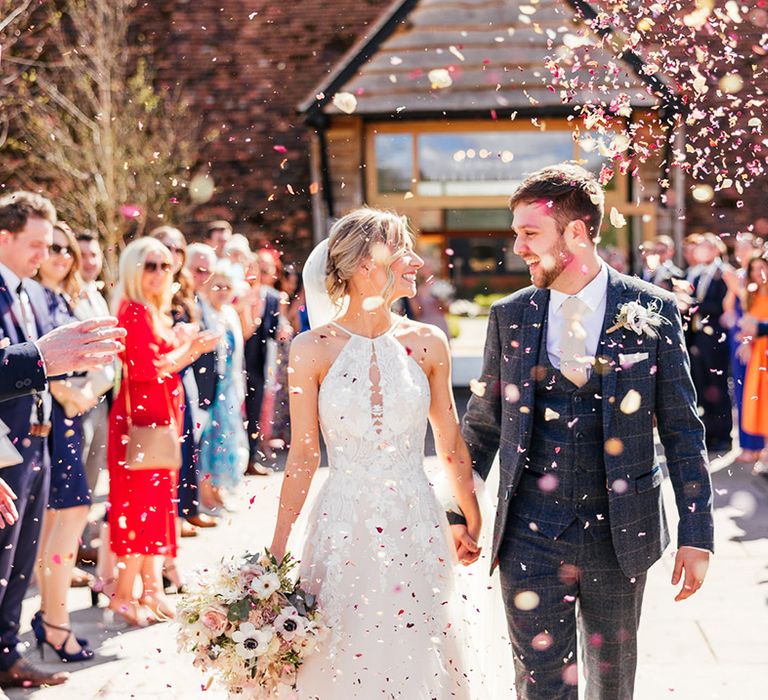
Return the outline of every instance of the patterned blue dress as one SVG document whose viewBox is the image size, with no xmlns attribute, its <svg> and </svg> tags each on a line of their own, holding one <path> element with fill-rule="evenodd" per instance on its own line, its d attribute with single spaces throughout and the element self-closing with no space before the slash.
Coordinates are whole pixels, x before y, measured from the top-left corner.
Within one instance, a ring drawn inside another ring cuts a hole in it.
<svg viewBox="0 0 768 700">
<path fill-rule="evenodd" d="M 225 358 L 220 367 L 216 395 L 209 412 L 209 419 L 202 434 L 200 444 L 200 469 L 203 475 L 209 474 L 212 485 L 216 487 L 233 488 L 239 484 L 243 476 L 248 456 L 248 443 L 242 415 L 243 397 L 243 379 L 241 363 L 237 361 L 238 356 L 235 335 L 231 328 L 226 328 L 220 353 Z"/>
</svg>

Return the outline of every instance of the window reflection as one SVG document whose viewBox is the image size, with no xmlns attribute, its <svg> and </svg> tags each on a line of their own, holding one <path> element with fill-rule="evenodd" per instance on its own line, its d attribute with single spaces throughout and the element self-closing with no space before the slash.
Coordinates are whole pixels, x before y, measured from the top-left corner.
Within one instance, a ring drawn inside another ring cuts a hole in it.
<svg viewBox="0 0 768 700">
<path fill-rule="evenodd" d="M 418 194 L 425 196 L 480 196 L 509 195 L 526 175 L 540 168 L 573 158 L 573 144 L 570 133 L 566 131 L 540 132 L 476 132 L 419 134 L 418 139 L 418 157 L 419 173 Z"/>
<path fill-rule="evenodd" d="M 411 190 L 413 166 L 412 134 L 376 134 L 375 139 L 375 148 L 377 183 L 378 192 L 383 194 L 407 192 Z"/>
</svg>

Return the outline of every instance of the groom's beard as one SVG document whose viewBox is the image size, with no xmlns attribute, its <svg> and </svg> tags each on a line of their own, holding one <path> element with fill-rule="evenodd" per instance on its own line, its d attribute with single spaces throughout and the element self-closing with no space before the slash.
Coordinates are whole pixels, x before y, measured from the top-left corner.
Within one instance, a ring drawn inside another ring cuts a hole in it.
<svg viewBox="0 0 768 700">
<path fill-rule="evenodd" d="M 564 270 L 571 260 L 571 255 L 561 237 L 553 248 L 542 256 L 539 256 L 539 263 L 535 271 L 530 272 L 532 284 L 538 288 L 547 288 L 551 287 Z"/>
</svg>

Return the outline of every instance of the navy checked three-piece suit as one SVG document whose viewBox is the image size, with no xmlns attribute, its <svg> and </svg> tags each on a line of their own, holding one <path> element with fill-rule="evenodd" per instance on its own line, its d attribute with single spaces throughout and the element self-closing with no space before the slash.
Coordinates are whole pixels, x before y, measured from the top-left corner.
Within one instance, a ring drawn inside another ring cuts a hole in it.
<svg viewBox="0 0 768 700">
<path fill-rule="evenodd" d="M 47 505 L 49 485 L 49 469 L 46 444 L 47 438 L 30 435 L 31 418 L 37 397 L 33 394 L 0 402 L 0 417 L 10 429 L 9 436 L 24 460 L 21 464 L 1 470 L 0 475 L 17 495 L 16 505 L 20 519 L 13 525 L 0 530 L 0 608 L 0 670 L 7 670 L 20 658 L 17 651 L 19 622 L 22 604 L 34 566 L 43 514 Z M 13 344 L 24 342 L 26 338 L 12 309 L 13 297 L 0 274 L 0 340 L 6 338 Z M 29 300 L 39 337 L 51 330 L 46 297 L 42 287 L 34 281 L 24 280 L 23 284 Z"/>
<path fill-rule="evenodd" d="M 529 287 L 509 296 L 492 306 L 483 362 L 484 395 L 472 394 L 462 426 L 476 472 L 485 480 L 498 451 L 501 473 L 491 561 L 499 567 L 513 650 L 518 692 L 521 699 L 576 699 L 576 626 L 581 628 L 589 699 L 631 699 L 636 665 L 636 636 L 647 569 L 659 559 L 669 540 L 660 486 L 664 476 L 655 458 L 654 418 L 664 447 L 679 514 L 678 544 L 713 550 L 712 496 L 703 426 L 696 412 L 696 401 L 679 313 L 672 294 L 608 268 L 606 314 L 589 382 L 579 389 L 550 364 L 546 347 L 549 290 Z M 656 305 L 666 321 L 654 338 L 623 328 L 609 333 L 621 305 L 631 301 Z"/>
</svg>

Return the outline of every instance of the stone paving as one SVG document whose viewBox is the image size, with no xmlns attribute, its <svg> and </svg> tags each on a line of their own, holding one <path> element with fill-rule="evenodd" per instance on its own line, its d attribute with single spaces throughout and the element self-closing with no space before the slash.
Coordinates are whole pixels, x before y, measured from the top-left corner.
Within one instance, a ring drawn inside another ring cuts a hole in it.
<svg viewBox="0 0 768 700">
<path fill-rule="evenodd" d="M 640 654 L 636 698 L 640 700 L 672 699 L 681 700 L 750 700 L 768 697 L 768 480 L 752 476 L 749 468 L 733 463 L 728 456 L 713 461 L 712 469 L 716 495 L 716 524 L 717 550 L 704 588 L 689 601 L 674 604 L 671 584 L 672 550 L 650 571 L 640 632 Z M 91 609 L 87 590 L 73 588 L 71 598 L 76 631 L 90 639 L 98 655 L 95 661 L 70 666 L 72 677 L 64 687 L 33 690 L 9 690 L 10 698 L 58 699 L 199 698 L 222 700 L 226 694 L 213 688 L 204 691 L 206 680 L 176 648 L 172 623 L 141 630 L 126 630 L 99 609 Z M 202 532 L 196 539 L 183 539 L 180 564 L 187 570 L 214 563 L 224 554 L 266 546 L 271 538 L 282 475 L 278 473 L 268 477 L 251 477 L 244 482 L 235 512 L 227 515 L 220 527 Z M 24 606 L 23 640 L 33 643 L 28 622 L 40 603 L 32 591 Z M 664 488 L 669 513 L 676 513 L 668 480 Z M 46 657 L 45 667 L 62 668 L 50 653 Z M 326 477 L 327 469 L 321 469 L 312 490 Z M 37 664 L 40 658 L 32 647 L 27 654 Z M 433 469 L 435 458 L 427 459 Z"/>
</svg>

